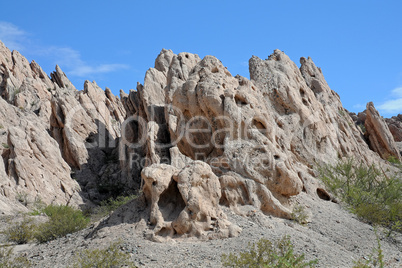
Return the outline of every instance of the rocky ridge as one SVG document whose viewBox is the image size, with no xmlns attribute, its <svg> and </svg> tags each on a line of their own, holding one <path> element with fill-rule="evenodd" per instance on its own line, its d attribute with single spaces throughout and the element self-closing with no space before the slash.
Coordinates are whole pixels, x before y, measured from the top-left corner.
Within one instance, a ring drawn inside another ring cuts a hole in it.
<svg viewBox="0 0 402 268">
<path fill-rule="evenodd" d="M 311 58 L 300 58 L 300 68 L 278 49 L 265 60 L 254 56 L 249 60 L 250 79 L 238 75 L 232 76 L 219 60 L 212 56 L 201 58 L 196 54 L 186 53 L 175 54 L 170 50 L 163 49 L 155 61 L 155 66 L 146 72 L 144 82 L 127 94 L 121 91 L 118 99 L 109 89 L 103 90 L 93 82 L 86 81 L 83 90 L 78 91 L 59 67 L 48 77 L 34 60 L 30 63 L 16 51 L 11 52 L 0 41 L 0 141 L 2 145 L 0 167 L 0 201 L 2 213 L 11 214 L 18 210 L 27 210 L 26 206 L 37 201 L 82 206 L 93 206 L 105 198 L 142 191 L 143 195 L 126 210 L 115 213 L 91 232 L 95 238 L 110 226 L 129 224 L 149 240 L 162 242 L 177 238 L 196 238 L 204 240 L 240 236 L 243 228 L 234 215 L 247 217 L 256 212 L 261 216 L 260 221 L 269 216 L 290 219 L 293 206 L 299 202 L 329 202 L 332 198 L 316 178 L 315 163 L 334 163 L 340 159 L 352 157 L 367 164 L 388 165 L 386 160 L 391 156 L 401 160 L 398 136 L 401 130 L 398 117 L 384 121 L 370 102 L 364 115 L 352 116 L 343 107 L 337 94 L 329 88 L 320 68 L 316 67 Z M 365 125 L 363 132 L 359 125 Z"/>
</svg>

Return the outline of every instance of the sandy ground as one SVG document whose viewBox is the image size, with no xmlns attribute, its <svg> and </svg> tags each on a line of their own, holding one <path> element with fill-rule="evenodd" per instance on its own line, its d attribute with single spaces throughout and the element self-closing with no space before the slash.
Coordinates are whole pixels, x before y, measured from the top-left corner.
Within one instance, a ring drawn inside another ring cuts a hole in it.
<svg viewBox="0 0 402 268">
<path fill-rule="evenodd" d="M 135 264 L 140 267 L 221 267 L 221 257 L 222 253 L 239 252 L 245 250 L 249 242 L 256 242 L 261 238 L 278 239 L 285 235 L 289 235 L 294 244 L 296 253 L 304 253 L 307 259 L 319 259 L 318 267 L 352 267 L 355 261 L 369 256 L 377 244 L 374 228 L 357 220 L 355 216 L 346 211 L 338 204 L 328 201 L 313 198 L 303 193 L 292 201 L 304 204 L 311 217 L 311 222 L 305 225 L 301 225 L 293 221 L 275 218 L 254 211 L 253 207 L 243 207 L 242 211 L 250 216 L 241 216 L 232 212 L 229 208 L 224 208 L 229 220 L 235 223 L 243 229 L 239 237 L 218 240 L 200 241 L 193 239 L 176 239 L 161 243 L 153 242 L 146 239 L 145 220 L 133 220 L 138 214 L 133 204 L 129 204 L 114 213 L 110 220 L 105 220 L 77 233 L 41 245 L 31 244 L 15 246 L 14 251 L 28 257 L 36 267 L 67 267 L 73 263 L 78 252 L 88 248 L 103 248 L 115 241 L 120 241 L 122 249 L 130 254 Z M 378 231 L 387 267 L 402 267 L 402 234 L 395 234 L 387 238 L 382 230 Z M 6 227 L 6 217 L 2 216 L 1 230 Z"/>
</svg>

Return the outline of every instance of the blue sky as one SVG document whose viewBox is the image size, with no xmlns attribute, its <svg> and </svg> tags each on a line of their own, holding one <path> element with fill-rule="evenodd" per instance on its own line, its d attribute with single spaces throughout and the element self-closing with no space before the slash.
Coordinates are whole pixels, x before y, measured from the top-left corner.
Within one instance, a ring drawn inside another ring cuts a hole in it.
<svg viewBox="0 0 402 268">
<path fill-rule="evenodd" d="M 340 95 L 343 104 L 348 110 L 356 112 L 364 110 L 366 102 L 373 101 L 382 115 L 388 117 L 402 112 L 402 1 L 350 1 L 311 1 L 307 0 L 263 1 L 210 0 L 198 1 L 74 1 L 15 1 L 2 1 L 0 15 L 0 38 L 9 48 L 18 50 L 30 60 L 37 61 L 48 74 L 58 64 L 77 88 L 82 89 L 85 80 L 95 80 L 102 88 L 109 87 L 116 95 L 121 88 L 126 92 L 136 87 L 137 81 L 142 83 L 147 69 L 154 66 L 154 60 L 162 48 L 171 49 L 176 53 L 183 52 L 197 53 L 200 57 L 213 55 L 220 59 L 233 75 L 239 74 L 248 77 L 248 61 L 252 54 L 264 59 L 277 48 L 282 50 L 299 65 L 299 58 L 311 56 L 317 66 L 321 67 L 330 87 Z"/>
</svg>

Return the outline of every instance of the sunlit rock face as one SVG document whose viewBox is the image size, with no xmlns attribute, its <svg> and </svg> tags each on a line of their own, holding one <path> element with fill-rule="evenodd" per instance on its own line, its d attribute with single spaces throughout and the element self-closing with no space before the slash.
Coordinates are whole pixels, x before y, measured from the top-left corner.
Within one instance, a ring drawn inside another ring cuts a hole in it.
<svg viewBox="0 0 402 268">
<path fill-rule="evenodd" d="M 77 205 L 97 203 L 106 198 L 142 191 L 149 230 L 146 236 L 157 242 L 178 237 L 192 237 L 208 239 L 236 236 L 242 230 L 228 219 L 224 206 L 241 215 L 246 215 L 249 209 L 282 218 L 291 218 L 292 198 L 303 192 L 318 198 L 330 199 L 316 179 L 315 167 L 321 163 L 334 163 L 340 159 L 352 157 L 367 164 L 380 162 L 390 156 L 399 157 L 393 137 L 398 138 L 398 127 L 389 129 L 370 103 L 364 116 L 355 116 L 360 125 L 365 124 L 366 134 L 361 130 L 343 107 L 337 94 L 329 88 L 321 71 L 310 58 L 300 58 L 300 68 L 278 49 L 265 60 L 254 56 L 249 60 L 250 79 L 238 75 L 233 76 L 219 60 L 212 56 L 201 57 L 190 53 L 175 54 L 170 50 L 163 49 L 155 61 L 155 66 L 146 72 L 144 82 L 127 94 L 121 91 L 119 99 L 109 89 L 101 90 L 95 82 L 86 81 L 83 90 L 78 91 L 59 67 L 48 77 L 36 62 L 30 63 L 16 51 L 11 52 L 0 42 L 0 141 L 3 145 L 0 149 L 0 201 L 3 211 L 12 212 L 14 206 L 23 210 L 24 206 L 15 200 L 22 194 L 29 200 L 39 199 L 44 202 Z"/>
</svg>

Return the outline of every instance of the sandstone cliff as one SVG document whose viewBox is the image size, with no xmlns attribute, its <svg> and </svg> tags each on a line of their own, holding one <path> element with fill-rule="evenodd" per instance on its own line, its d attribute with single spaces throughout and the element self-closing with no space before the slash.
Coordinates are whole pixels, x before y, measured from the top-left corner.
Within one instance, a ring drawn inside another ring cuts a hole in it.
<svg viewBox="0 0 402 268">
<path fill-rule="evenodd" d="M 103 196 L 99 192 L 110 193 L 110 187 L 121 187 L 120 178 L 124 177 L 121 171 L 117 156 L 115 156 L 116 161 L 112 161 L 117 139 L 120 135 L 120 125 L 125 118 L 126 112 L 119 98 L 113 96 L 109 90 L 103 91 L 93 82 L 86 81 L 82 92 L 76 89 L 59 67 L 48 77 L 34 60 L 30 63 L 16 51 L 11 52 L 0 42 L 0 104 L 1 144 L 0 152 L 3 161 L 0 161 L 0 195 L 7 198 L 0 210 L 11 212 L 14 205 L 21 207 L 19 203 L 31 204 L 37 201 L 75 205 L 83 205 L 85 200 L 95 201 Z M 102 190 L 102 183 L 109 187 Z M 113 180 L 108 176 L 113 176 Z"/>
<path fill-rule="evenodd" d="M 104 91 L 93 82 L 86 81 L 83 90 L 78 91 L 59 67 L 48 77 L 35 62 L 30 63 L 16 51 L 10 52 L 0 41 L 0 142 L 4 145 L 0 149 L 0 198 L 2 212 L 12 212 L 14 202 L 22 209 L 21 198 L 30 203 L 39 199 L 46 203 L 52 202 L 75 205 L 91 204 L 108 197 L 143 190 L 143 219 L 153 226 L 147 235 L 152 240 L 162 240 L 172 237 L 218 238 L 238 235 L 241 229 L 229 220 L 221 206 L 225 206 L 241 215 L 246 215 L 250 206 L 265 214 L 285 218 L 290 218 L 293 204 L 292 198 L 303 192 L 315 197 L 330 200 L 329 196 L 316 178 L 314 167 L 321 163 L 334 163 L 339 159 L 352 157 L 366 163 L 385 164 L 388 156 L 400 158 L 393 136 L 398 138 L 399 124 L 390 131 L 371 103 L 364 122 L 367 132 L 365 136 L 342 105 L 339 96 L 329 88 L 320 68 L 316 67 L 311 58 L 300 58 L 300 68 L 283 52 L 276 50 L 265 61 L 254 56 L 249 60 L 250 79 L 230 73 L 219 60 L 210 55 L 202 59 L 197 55 L 188 53 L 175 54 L 170 50 L 163 49 L 155 61 L 155 66 L 146 72 L 144 84 L 118 98 L 108 89 Z"/>
</svg>

